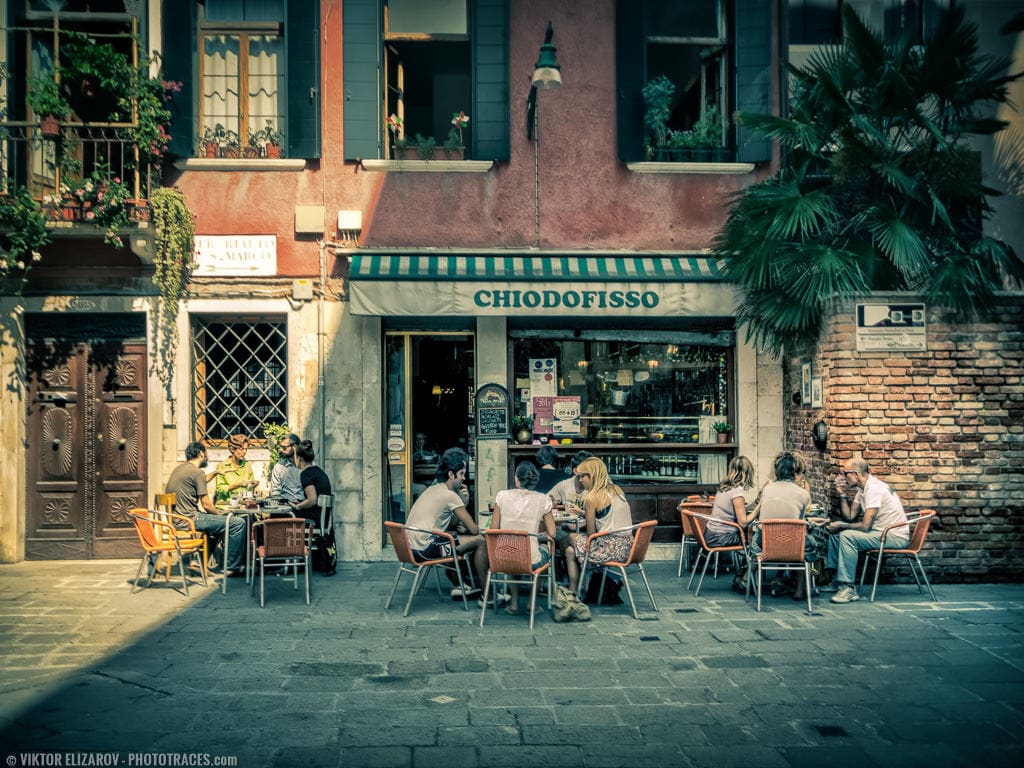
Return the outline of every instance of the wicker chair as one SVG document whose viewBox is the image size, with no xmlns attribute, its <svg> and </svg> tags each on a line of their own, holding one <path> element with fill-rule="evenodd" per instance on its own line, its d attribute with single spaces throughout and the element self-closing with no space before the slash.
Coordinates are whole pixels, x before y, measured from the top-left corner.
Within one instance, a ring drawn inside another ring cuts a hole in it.
<svg viewBox="0 0 1024 768">
<path fill-rule="evenodd" d="M 185 555 L 203 553 L 202 570 L 203 586 L 207 585 L 205 556 L 206 548 L 206 536 L 195 529 L 193 521 L 186 517 L 169 513 L 158 513 L 142 508 L 134 508 L 129 512 L 144 552 L 131 590 L 133 594 L 137 591 L 142 569 L 152 561 L 155 569 L 156 562 L 162 554 L 176 555 L 183 582 L 184 592 L 188 597 L 188 570 L 185 566 Z M 182 529 L 175 529 L 175 521 L 182 525 Z M 147 581 L 151 584 L 153 579 L 147 572 Z M 169 582 L 169 568 L 164 578 Z"/>
<path fill-rule="evenodd" d="M 812 588 L 811 564 L 804 559 L 806 538 L 808 523 L 801 519 L 767 519 L 755 521 L 752 525 L 761 529 L 761 550 L 748 561 L 747 596 L 752 582 L 752 572 L 756 562 L 757 573 L 756 590 L 756 610 L 760 613 L 761 605 L 763 571 L 768 568 L 778 570 L 802 570 L 804 574 L 807 609 L 809 615 L 813 613 L 811 598 Z"/>
<path fill-rule="evenodd" d="M 690 569 L 689 547 L 699 545 L 691 519 L 682 513 L 686 510 L 706 514 L 710 514 L 712 507 L 712 502 L 699 496 L 690 496 L 679 504 L 677 508 L 680 513 L 682 531 L 681 544 L 677 577 L 681 577 L 684 568 Z M 716 558 L 716 573 L 717 571 L 717 556 Z"/>
<path fill-rule="evenodd" d="M 587 552 L 584 559 L 577 596 L 582 594 L 584 577 L 587 572 L 592 541 L 600 537 L 616 534 L 632 534 L 632 543 L 628 556 L 622 561 L 607 561 L 598 565 L 602 570 L 602 578 L 598 594 L 603 595 L 608 569 L 615 568 L 621 573 L 634 618 L 640 620 L 628 579 L 627 567 L 633 564 L 637 567 L 645 586 L 654 611 L 659 611 L 642 563 L 646 557 L 657 521 L 650 520 L 626 528 L 595 533 L 587 538 Z"/>
<path fill-rule="evenodd" d="M 264 607 L 265 593 L 265 565 L 280 565 L 294 568 L 292 573 L 294 589 L 298 590 L 298 567 L 304 568 L 306 606 L 310 605 L 310 556 L 312 545 L 313 523 L 305 518 L 280 517 L 256 521 L 252 526 L 251 537 L 254 543 L 255 565 L 259 565 L 260 607 Z M 250 591 L 255 591 L 255 577 Z M 262 542 L 257 544 L 259 540 L 262 533 Z"/>
<path fill-rule="evenodd" d="M 492 585 L 496 588 L 500 584 L 504 585 L 515 584 L 530 585 L 529 621 L 531 632 L 534 624 L 534 613 L 538 583 L 541 576 L 546 574 L 549 580 L 548 591 L 548 608 L 551 609 L 551 597 L 554 591 L 554 585 L 551 558 L 537 568 L 533 568 L 531 545 L 531 537 L 546 542 L 549 552 L 553 552 L 553 541 L 545 534 L 509 529 L 489 529 L 483 531 L 487 548 L 489 566 L 484 586 L 480 622 L 480 626 L 483 626 Z M 495 611 L 499 600 L 494 600 Z"/>
<path fill-rule="evenodd" d="M 464 557 L 457 554 L 449 557 L 418 561 L 414 558 L 408 535 L 409 531 L 427 533 L 448 538 L 454 554 L 456 546 L 454 537 L 446 532 L 416 528 L 387 520 L 385 524 L 399 563 L 399 568 L 391 591 L 384 607 L 388 611 L 403 573 L 414 576 L 403 615 L 408 616 L 412 601 L 430 570 L 434 569 L 439 596 L 443 597 L 441 586 L 439 570 L 454 571 L 461 591 L 465 610 L 469 611 L 468 601 L 466 596 L 467 590 L 463 582 L 461 571 L 456 561 Z"/>
<path fill-rule="evenodd" d="M 694 593 L 695 597 L 699 596 L 700 591 L 707 569 L 712 557 L 724 553 L 746 555 L 747 551 L 746 537 L 743 528 L 737 523 L 730 521 L 716 519 L 707 514 L 683 510 L 682 514 L 690 518 L 691 525 L 700 547 L 687 588 L 691 588 L 702 558 L 704 559 L 704 565 Z M 707 523 L 712 520 L 736 529 L 739 535 L 739 544 L 733 545 L 711 547 L 707 544 L 705 535 Z"/>
<path fill-rule="evenodd" d="M 863 586 L 870 558 L 875 558 L 876 564 L 870 601 L 874 601 L 878 584 L 882 560 L 887 555 L 902 555 L 907 559 L 911 572 L 915 579 L 919 592 L 923 593 L 922 581 L 929 591 L 932 601 L 937 601 L 937 598 L 920 560 L 919 555 L 932 521 L 936 516 L 935 510 L 927 509 L 908 517 L 907 523 L 913 526 L 907 547 L 895 549 L 885 547 L 885 542 L 890 530 L 901 527 L 901 524 L 891 525 L 883 529 L 879 550 L 871 550 L 866 553 L 860 579 L 860 588 Z"/>
</svg>

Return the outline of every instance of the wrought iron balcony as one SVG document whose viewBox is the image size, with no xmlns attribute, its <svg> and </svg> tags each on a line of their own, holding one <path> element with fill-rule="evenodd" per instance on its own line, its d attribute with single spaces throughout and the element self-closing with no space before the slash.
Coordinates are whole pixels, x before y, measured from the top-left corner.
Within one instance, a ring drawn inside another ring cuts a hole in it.
<svg viewBox="0 0 1024 768">
<path fill-rule="evenodd" d="M 40 123 L 11 121 L 0 123 L 0 161 L 3 167 L 3 190 L 15 185 L 24 186 L 38 202 L 53 236 L 82 238 L 101 237 L 111 243 L 126 237 L 132 250 L 144 261 L 150 261 L 152 231 L 148 201 L 150 190 L 159 186 L 159 168 L 140 160 L 132 125 L 125 124 L 61 123 L 56 134 L 45 133 Z"/>
</svg>

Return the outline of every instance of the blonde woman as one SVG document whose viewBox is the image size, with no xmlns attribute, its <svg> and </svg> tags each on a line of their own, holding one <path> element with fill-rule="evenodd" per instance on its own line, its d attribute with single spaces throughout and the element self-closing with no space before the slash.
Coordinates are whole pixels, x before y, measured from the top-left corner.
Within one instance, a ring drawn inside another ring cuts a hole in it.
<svg viewBox="0 0 1024 768">
<path fill-rule="evenodd" d="M 216 466 L 215 504 L 224 504 L 245 491 L 250 491 L 256 487 L 256 482 L 251 464 L 244 459 L 250 442 L 245 434 L 237 434 L 230 437 L 228 441 L 229 456 Z"/>
<path fill-rule="evenodd" d="M 716 522 L 721 520 L 739 524 L 743 529 L 747 528 L 757 515 L 755 511 L 748 513 L 746 507 L 746 498 L 750 495 L 754 485 L 754 469 L 750 461 L 744 456 L 737 456 L 730 462 L 727 476 L 721 483 L 713 503 L 711 515 L 715 520 L 708 521 L 705 533 L 706 542 L 710 547 L 732 546 L 740 543 L 740 535 L 735 527 Z"/>
<path fill-rule="evenodd" d="M 622 490 L 610 481 L 605 463 L 599 457 L 589 457 L 579 464 L 575 471 L 584 490 L 584 511 L 586 523 L 586 533 L 577 534 L 572 547 L 581 566 L 587 554 L 587 537 L 595 533 L 626 528 L 633 524 L 629 505 Z M 587 562 L 597 565 L 612 560 L 623 560 L 628 556 L 632 541 L 631 534 L 615 534 L 594 540 Z M 570 589 L 576 591 L 580 572 L 574 563 L 570 563 L 567 556 L 567 567 Z"/>
</svg>

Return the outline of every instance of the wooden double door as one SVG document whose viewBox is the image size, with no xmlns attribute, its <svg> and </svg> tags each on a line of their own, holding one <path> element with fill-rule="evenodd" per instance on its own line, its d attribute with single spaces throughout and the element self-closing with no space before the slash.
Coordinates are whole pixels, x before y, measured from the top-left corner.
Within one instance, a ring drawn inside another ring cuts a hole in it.
<svg viewBox="0 0 1024 768">
<path fill-rule="evenodd" d="M 31 559 L 80 559 L 134 557 L 141 551 L 128 510 L 146 506 L 146 402 L 147 360 L 145 339 L 96 341 L 29 341 L 27 359 L 28 388 L 27 413 L 26 558 Z"/>
</svg>

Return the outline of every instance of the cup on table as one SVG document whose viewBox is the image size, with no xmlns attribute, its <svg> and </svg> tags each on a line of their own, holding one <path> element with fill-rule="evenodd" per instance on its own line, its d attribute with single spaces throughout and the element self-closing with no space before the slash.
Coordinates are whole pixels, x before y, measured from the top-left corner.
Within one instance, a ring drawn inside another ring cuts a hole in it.
<svg viewBox="0 0 1024 768">
<path fill-rule="evenodd" d="M 235 509 L 239 508 L 240 503 L 238 497 L 232 497 L 229 501 L 229 508 Z"/>
</svg>

